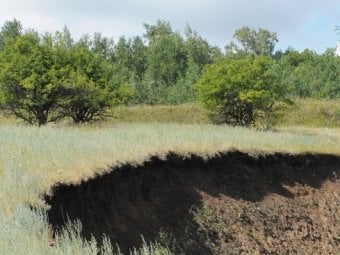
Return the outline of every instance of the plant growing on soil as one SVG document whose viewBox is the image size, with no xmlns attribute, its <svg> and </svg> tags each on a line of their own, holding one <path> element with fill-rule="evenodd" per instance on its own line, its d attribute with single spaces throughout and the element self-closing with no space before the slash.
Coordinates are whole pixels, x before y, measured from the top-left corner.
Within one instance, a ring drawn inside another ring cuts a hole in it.
<svg viewBox="0 0 340 255">
<path fill-rule="evenodd" d="M 204 73 L 197 83 L 196 86 L 198 93 L 199 100 L 208 111 L 212 119 L 216 123 L 224 123 L 241 126 L 262 126 L 267 127 L 269 119 L 273 116 L 275 101 L 285 101 L 285 88 L 281 87 L 275 74 L 271 70 L 274 63 L 270 57 L 262 56 L 249 56 L 243 59 L 231 58 L 216 63 L 207 67 Z"/>
</svg>

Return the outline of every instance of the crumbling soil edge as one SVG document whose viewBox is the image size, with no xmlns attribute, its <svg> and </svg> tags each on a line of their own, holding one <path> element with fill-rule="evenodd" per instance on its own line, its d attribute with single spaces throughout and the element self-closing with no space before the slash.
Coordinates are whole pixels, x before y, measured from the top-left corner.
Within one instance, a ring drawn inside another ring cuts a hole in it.
<svg viewBox="0 0 340 255">
<path fill-rule="evenodd" d="M 303 216 L 318 211 L 325 219 L 319 223 L 317 217 L 308 219 L 315 228 L 313 233 L 306 233 L 313 239 L 316 232 L 325 231 L 318 240 L 297 240 L 295 246 L 302 246 L 301 251 L 308 250 L 312 243 L 320 247 L 320 254 L 335 252 L 335 247 L 339 244 L 336 239 L 340 232 L 338 218 L 330 219 L 339 211 L 336 202 L 339 197 L 340 156 L 313 154 L 296 155 L 280 153 L 269 155 L 251 155 L 237 151 L 219 154 L 209 159 L 194 155 L 186 156 L 169 153 L 165 158 L 153 157 L 141 166 L 123 165 L 79 184 L 59 184 L 54 187 L 51 195 L 44 198 L 51 208 L 48 212 L 49 221 L 56 231 L 66 224 L 65 219 L 81 221 L 83 227 L 82 234 L 85 238 L 95 237 L 99 242 L 104 234 L 114 242 L 119 244 L 123 251 L 141 244 L 140 234 L 148 241 L 157 239 L 160 229 L 176 233 L 183 229 L 183 225 L 194 220 L 190 210 L 193 206 L 200 207 L 206 204 L 222 212 L 226 226 L 224 232 L 219 234 L 225 241 L 217 240 L 220 249 L 236 250 L 237 255 L 248 248 L 263 254 L 282 254 L 285 246 L 276 243 L 282 235 L 288 243 L 300 238 L 297 232 L 287 238 L 284 223 L 290 220 L 279 219 L 280 214 L 292 218 L 291 224 L 304 224 Z M 319 196 L 308 197 L 313 193 L 320 193 L 329 200 L 334 200 L 334 205 L 316 210 L 309 204 L 301 205 L 304 200 L 309 199 L 311 204 L 316 203 Z M 217 250 L 212 250 L 204 239 L 197 238 L 192 252 L 199 254 L 214 254 Z M 230 217 L 235 217 L 233 209 L 237 207 L 253 213 L 247 216 L 251 220 L 237 223 L 226 219 Z M 275 230 L 270 239 L 264 239 L 261 235 L 270 231 L 263 226 L 267 225 Z M 255 228 L 259 229 L 257 241 L 249 237 Z M 238 225 L 245 234 L 240 236 L 232 227 Z M 332 188 L 321 191 L 325 183 Z M 259 216 L 253 209 L 259 207 Z M 332 213 L 323 213 L 323 209 L 332 211 Z M 299 195 L 308 192 L 304 197 Z M 314 255 L 319 252 L 314 250 Z"/>
</svg>

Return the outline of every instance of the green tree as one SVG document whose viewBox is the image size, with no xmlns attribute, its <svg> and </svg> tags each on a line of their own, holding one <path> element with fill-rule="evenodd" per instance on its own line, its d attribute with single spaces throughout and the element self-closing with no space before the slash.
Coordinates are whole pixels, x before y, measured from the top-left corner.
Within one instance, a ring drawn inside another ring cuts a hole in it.
<svg viewBox="0 0 340 255">
<path fill-rule="evenodd" d="M 179 79 L 183 76 L 186 70 L 187 58 L 184 41 L 179 33 L 173 32 L 168 22 L 160 21 L 155 26 L 145 25 L 147 32 L 145 36 L 149 42 L 147 50 L 147 67 L 143 83 L 143 88 L 146 92 L 148 96 L 147 102 L 152 104 L 159 103 L 166 103 L 167 101 L 168 91 L 170 87 L 175 85 Z"/>
<path fill-rule="evenodd" d="M 55 69 L 56 76 L 58 77 L 58 81 L 63 87 L 66 92 L 66 95 L 60 105 L 60 111 L 62 116 L 70 117 L 76 123 L 83 123 L 105 118 L 107 115 L 107 111 L 113 104 L 113 92 L 115 88 L 112 84 L 113 71 L 112 67 L 104 58 L 101 53 L 96 53 L 92 52 L 87 48 L 77 46 L 68 51 L 66 49 L 63 53 L 66 58 L 67 64 L 63 64 Z"/>
<path fill-rule="evenodd" d="M 340 78 L 338 74 L 340 73 L 340 57 L 335 55 L 334 51 L 327 50 L 325 53 L 320 55 L 307 49 L 301 52 L 296 51 L 292 49 L 288 49 L 279 61 L 275 68 L 275 71 L 278 75 L 283 86 L 290 88 L 294 96 L 301 97 L 338 98 L 340 97 Z"/>
<path fill-rule="evenodd" d="M 1 104 L 3 109 L 8 113 L 22 120 L 31 124 L 43 125 L 48 122 L 55 121 L 60 117 L 57 112 L 58 103 L 61 93 L 62 87 L 55 82 L 55 78 L 51 70 L 53 66 L 53 56 L 52 39 L 48 35 L 44 37 L 39 36 L 38 33 L 30 31 L 22 36 L 17 37 L 13 43 L 5 45 L 0 57 L 0 84 Z"/>
<path fill-rule="evenodd" d="M 241 54 L 247 54 L 272 56 L 275 45 L 278 41 L 276 34 L 265 29 L 259 28 L 258 30 L 252 29 L 248 27 L 243 27 L 237 30 L 236 30 L 233 36 L 237 41 L 238 44 L 232 42 L 225 47 L 227 53 L 230 54 L 236 53 Z"/>
<path fill-rule="evenodd" d="M 104 36 L 103 37 L 101 33 L 95 33 L 93 37 L 91 48 L 91 52 L 92 51 L 99 54 L 104 58 L 108 60 L 110 60 L 113 58 L 114 50 L 114 40 Z"/>
<path fill-rule="evenodd" d="M 143 79 L 147 66 L 147 47 L 144 42 L 142 38 L 138 36 L 137 36 L 135 37 L 134 37 L 131 43 L 131 67 L 133 74 L 134 78 L 139 81 Z"/>
<path fill-rule="evenodd" d="M 124 37 L 120 37 L 117 44 L 116 44 L 114 48 L 113 60 L 114 70 L 115 68 L 114 77 L 114 83 L 118 86 L 125 84 L 130 83 L 132 78 L 132 54 L 131 50 L 130 41 L 128 40 Z"/>
<path fill-rule="evenodd" d="M 212 46 L 195 31 L 188 25 L 187 25 L 185 29 L 185 38 L 184 43 L 186 59 L 186 64 L 185 69 L 181 75 L 177 80 L 176 83 L 168 87 L 167 96 L 167 103 L 176 104 L 190 102 L 194 101 L 196 97 L 196 94 L 193 88 L 193 84 L 195 84 L 201 75 L 205 66 L 214 62 L 217 57 L 216 52 L 217 54 L 216 48 Z"/>
<path fill-rule="evenodd" d="M 221 60 L 214 64 L 208 66 L 204 73 L 197 83 L 196 86 L 198 92 L 199 100 L 208 111 L 213 121 L 217 123 L 225 123 L 233 125 L 248 126 L 252 126 L 269 125 L 268 120 L 273 116 L 274 102 L 285 99 L 285 91 L 277 81 L 276 75 L 271 71 L 274 61 L 269 57 L 263 56 L 249 57 L 242 59 L 233 59 Z"/>
<path fill-rule="evenodd" d="M 0 50 L 4 48 L 6 41 L 10 40 L 14 40 L 16 37 L 21 35 L 22 33 L 22 27 L 21 22 L 15 19 L 11 21 L 6 21 L 2 27 L 1 26 L 0 35 Z"/>
<path fill-rule="evenodd" d="M 70 32 L 68 28 L 65 26 L 62 31 L 56 31 L 54 37 L 54 44 L 57 46 L 62 47 L 67 49 L 71 49 L 72 48 L 74 44 L 74 40 L 73 40 Z"/>
</svg>

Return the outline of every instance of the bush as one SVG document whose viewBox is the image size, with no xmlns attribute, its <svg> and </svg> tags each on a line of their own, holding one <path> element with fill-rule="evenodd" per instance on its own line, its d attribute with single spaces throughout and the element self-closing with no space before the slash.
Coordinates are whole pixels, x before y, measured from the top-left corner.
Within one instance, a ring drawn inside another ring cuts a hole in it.
<svg viewBox="0 0 340 255">
<path fill-rule="evenodd" d="M 273 61 L 270 57 L 262 56 L 258 56 L 252 57 L 250 56 L 243 59 L 229 59 L 220 61 L 212 65 L 208 66 L 203 75 L 195 85 L 198 93 L 199 100 L 208 111 L 210 116 L 215 123 L 224 123 L 241 126 L 268 126 L 268 121 L 273 115 L 273 108 L 276 101 L 285 99 L 286 92 L 280 85 L 275 75 L 272 71 Z"/>
</svg>

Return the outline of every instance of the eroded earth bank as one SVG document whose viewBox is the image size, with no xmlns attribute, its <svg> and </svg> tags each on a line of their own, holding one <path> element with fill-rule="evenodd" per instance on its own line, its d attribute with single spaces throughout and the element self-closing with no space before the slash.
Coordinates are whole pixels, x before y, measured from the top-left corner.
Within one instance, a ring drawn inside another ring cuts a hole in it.
<svg viewBox="0 0 340 255">
<path fill-rule="evenodd" d="M 56 232 L 66 223 L 67 219 L 74 220 L 79 219 L 83 225 L 82 235 L 86 238 L 95 237 L 100 243 L 104 234 L 110 238 L 113 243 L 118 243 L 123 253 L 133 246 L 138 247 L 142 242 L 141 234 L 146 241 L 156 241 L 167 246 L 176 254 L 335 254 L 340 251 L 340 156 L 307 154 L 301 155 L 278 154 L 268 155 L 250 155 L 239 152 L 229 152 L 220 154 L 207 160 L 195 155 L 182 156 L 171 153 L 164 159 L 154 157 L 139 167 L 127 165 L 113 169 L 107 173 L 76 185 L 55 185 L 52 196 L 45 198 L 51 208 L 48 213 L 50 223 Z"/>
</svg>

